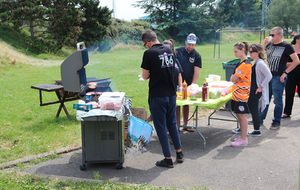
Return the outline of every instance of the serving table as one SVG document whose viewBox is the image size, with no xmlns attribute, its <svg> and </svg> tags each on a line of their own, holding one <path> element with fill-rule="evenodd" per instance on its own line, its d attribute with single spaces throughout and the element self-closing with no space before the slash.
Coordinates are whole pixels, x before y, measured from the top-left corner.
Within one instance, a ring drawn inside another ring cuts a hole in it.
<svg viewBox="0 0 300 190">
<path fill-rule="evenodd" d="M 196 120 L 195 121 L 195 125 L 191 126 L 184 126 L 184 127 L 189 128 L 195 129 L 202 139 L 187 139 L 190 140 L 199 141 L 203 141 L 204 150 L 206 147 L 206 140 L 199 130 L 198 129 L 198 107 L 203 107 L 214 110 L 208 117 L 208 125 L 210 125 L 210 120 L 215 120 L 232 121 L 237 123 L 237 128 L 238 126 L 238 120 L 236 116 L 232 113 L 231 106 L 230 107 L 229 111 L 234 118 L 235 119 L 227 119 L 215 117 L 213 117 L 214 114 L 229 101 L 230 101 L 232 97 L 232 93 L 230 93 L 226 95 L 216 99 L 210 99 L 206 102 L 202 102 L 202 98 L 197 98 L 199 99 L 192 100 L 189 98 L 185 100 L 177 100 L 176 102 L 176 106 L 178 106 L 191 105 L 196 106 L 195 109 L 194 113 L 192 117 L 195 115 Z M 178 121 L 180 127 L 183 127 L 183 126 L 184 125 L 180 125 L 180 113 L 178 118 L 177 119 L 177 123 Z"/>
</svg>

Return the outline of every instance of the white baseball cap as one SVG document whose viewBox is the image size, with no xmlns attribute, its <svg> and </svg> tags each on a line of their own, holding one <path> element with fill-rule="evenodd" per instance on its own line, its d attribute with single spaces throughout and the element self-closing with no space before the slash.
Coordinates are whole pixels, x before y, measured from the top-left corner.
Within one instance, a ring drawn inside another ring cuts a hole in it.
<svg viewBox="0 0 300 190">
<path fill-rule="evenodd" d="M 191 33 L 187 36 L 186 41 L 187 39 L 187 43 L 192 44 L 196 44 L 197 38 L 195 34 L 193 33 Z"/>
</svg>

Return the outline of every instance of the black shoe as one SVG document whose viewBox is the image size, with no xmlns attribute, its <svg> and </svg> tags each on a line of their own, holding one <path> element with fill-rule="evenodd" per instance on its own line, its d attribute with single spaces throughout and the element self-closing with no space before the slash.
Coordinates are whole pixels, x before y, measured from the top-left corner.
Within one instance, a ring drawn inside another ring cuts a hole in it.
<svg viewBox="0 0 300 190">
<path fill-rule="evenodd" d="M 248 132 L 247 135 L 249 136 L 261 136 L 261 132 L 259 131 L 255 131 L 255 130 L 251 132 Z"/>
<path fill-rule="evenodd" d="M 270 130 L 276 130 L 280 128 L 280 124 L 279 123 L 273 122 L 271 125 Z"/>
<path fill-rule="evenodd" d="M 179 163 L 183 163 L 184 159 L 183 156 L 184 158 L 183 152 L 182 154 L 182 150 L 181 152 L 176 152 L 176 161 Z"/>
<path fill-rule="evenodd" d="M 161 167 L 165 167 L 172 168 L 174 167 L 172 159 L 164 159 L 160 161 L 158 161 L 157 160 L 156 165 Z"/>
<path fill-rule="evenodd" d="M 231 131 L 236 134 L 240 134 L 241 133 L 241 129 L 239 128 L 235 129 Z"/>
</svg>

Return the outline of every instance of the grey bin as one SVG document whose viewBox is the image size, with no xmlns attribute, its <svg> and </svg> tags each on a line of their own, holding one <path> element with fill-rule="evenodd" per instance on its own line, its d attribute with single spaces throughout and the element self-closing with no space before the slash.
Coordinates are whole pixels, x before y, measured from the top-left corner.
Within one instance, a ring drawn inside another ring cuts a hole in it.
<svg viewBox="0 0 300 190">
<path fill-rule="evenodd" d="M 116 163 L 115 169 L 122 169 L 123 167 L 125 150 L 124 147 L 124 133 L 123 120 L 118 121 L 115 117 L 105 116 L 91 116 L 90 117 L 86 117 L 81 121 L 82 139 L 82 163 L 80 166 L 80 170 L 86 170 L 87 167 L 87 163 Z"/>
</svg>

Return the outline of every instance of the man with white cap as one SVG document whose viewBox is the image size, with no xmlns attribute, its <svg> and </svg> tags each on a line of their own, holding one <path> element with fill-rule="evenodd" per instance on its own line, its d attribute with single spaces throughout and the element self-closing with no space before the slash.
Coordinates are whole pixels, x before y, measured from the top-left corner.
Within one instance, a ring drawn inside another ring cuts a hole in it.
<svg viewBox="0 0 300 190">
<path fill-rule="evenodd" d="M 182 75 L 182 81 L 186 81 L 187 85 L 196 84 L 197 81 L 199 76 L 200 68 L 202 67 L 202 63 L 200 54 L 194 49 L 197 41 L 197 37 L 194 33 L 190 33 L 187 37 L 185 42 L 186 46 L 184 47 L 177 48 L 175 51 L 176 56 L 179 61 L 181 65 L 183 70 Z M 187 125 L 189 113 L 189 107 L 190 106 L 187 105 L 183 106 L 183 116 L 184 126 L 188 126 Z M 190 128 L 186 127 L 182 129 L 191 132 L 195 131 L 194 130 Z"/>
</svg>

